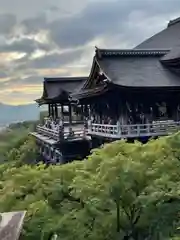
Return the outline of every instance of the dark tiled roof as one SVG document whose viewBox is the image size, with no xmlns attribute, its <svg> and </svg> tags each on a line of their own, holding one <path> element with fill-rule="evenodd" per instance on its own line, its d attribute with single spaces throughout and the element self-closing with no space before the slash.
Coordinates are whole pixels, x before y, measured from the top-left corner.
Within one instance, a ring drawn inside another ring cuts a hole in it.
<svg viewBox="0 0 180 240">
<path fill-rule="evenodd" d="M 126 55 L 120 55 L 117 57 L 111 55 L 107 57 L 97 57 L 97 61 L 101 69 L 110 81 L 115 84 L 122 86 L 131 87 L 173 87 L 180 86 L 180 76 L 173 72 L 172 72 L 167 68 L 160 62 L 161 57 L 163 56 L 165 52 L 157 55 L 150 54 L 142 55 L 134 54 L 132 58 L 132 54 Z"/>
<path fill-rule="evenodd" d="M 39 103 L 46 103 L 47 100 L 57 100 L 64 101 L 68 100 L 69 96 L 69 94 L 75 91 L 81 85 L 82 85 L 87 78 L 88 77 L 63 77 L 61 78 L 44 78 L 44 88 L 42 97 L 40 99 L 36 100 Z"/>
<path fill-rule="evenodd" d="M 170 49 L 174 47 L 180 46 L 180 18 L 177 18 L 177 19 L 170 21 L 166 29 L 156 34 L 150 38 L 146 40 L 137 46 L 135 49 L 157 49 L 166 48 Z"/>
<path fill-rule="evenodd" d="M 102 85 L 92 89 L 82 89 L 78 91 L 73 94 L 71 94 L 73 100 L 74 99 L 80 99 L 84 97 L 88 97 L 86 96 L 90 97 L 98 95 L 107 91 L 108 89 L 107 90 L 106 85 Z"/>
<path fill-rule="evenodd" d="M 170 52 L 161 58 L 162 63 L 163 62 L 166 61 L 171 62 L 172 61 L 179 60 L 180 58 L 180 47 L 174 47 Z"/>
</svg>

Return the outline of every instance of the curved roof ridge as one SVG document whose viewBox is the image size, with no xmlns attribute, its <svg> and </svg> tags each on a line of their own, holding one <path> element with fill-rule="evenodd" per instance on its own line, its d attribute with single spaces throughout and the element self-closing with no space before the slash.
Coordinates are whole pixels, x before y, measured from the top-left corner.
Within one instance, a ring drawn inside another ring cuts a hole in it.
<svg viewBox="0 0 180 240">
<path fill-rule="evenodd" d="M 180 22 L 180 17 L 177 18 L 173 20 L 170 20 L 167 26 L 168 27 L 169 27 L 175 24 Z"/>
<path fill-rule="evenodd" d="M 82 76 L 80 77 L 46 77 L 44 78 L 44 82 L 65 82 L 78 81 L 82 81 L 87 79 L 89 77 Z"/>
<path fill-rule="evenodd" d="M 171 49 L 169 48 L 157 48 L 159 49 L 155 48 L 149 49 L 150 48 L 146 49 L 147 48 L 141 49 L 129 48 L 125 49 L 127 48 L 123 49 L 119 48 L 120 49 L 114 48 L 116 49 L 112 48 L 96 48 L 97 51 L 117 51 L 121 52 L 126 51 L 167 51 Z"/>
<path fill-rule="evenodd" d="M 99 59 L 100 58 L 103 56 L 121 56 L 127 56 L 125 55 L 131 56 L 135 56 L 139 55 L 144 56 L 161 55 L 159 56 L 166 54 L 171 50 L 169 49 L 137 49 L 104 49 L 96 48 L 96 55 Z"/>
</svg>

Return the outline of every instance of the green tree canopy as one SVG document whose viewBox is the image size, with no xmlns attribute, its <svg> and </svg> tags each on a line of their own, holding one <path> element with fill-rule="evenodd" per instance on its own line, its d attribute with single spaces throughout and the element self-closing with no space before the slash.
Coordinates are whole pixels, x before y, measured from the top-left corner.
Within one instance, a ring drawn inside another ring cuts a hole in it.
<svg viewBox="0 0 180 240">
<path fill-rule="evenodd" d="M 130 144 L 123 141 L 119 141 L 105 145 L 100 149 L 96 149 L 84 162 L 75 162 L 60 166 L 51 166 L 47 168 L 43 165 L 34 166 L 26 165 L 4 164 L 0 165 L 0 211 L 27 210 L 24 227 L 21 239 L 25 240 L 38 239 L 48 240 L 49 236 L 53 233 L 57 233 L 58 239 L 69 240 L 79 239 L 80 240 L 107 240 L 111 239 L 148 240 L 175 239 L 179 238 L 180 180 L 180 135 L 179 133 L 172 136 L 164 137 L 157 140 L 153 140 L 143 145 L 138 142 Z M 18 158 L 17 162 L 25 156 L 29 158 L 34 157 L 30 155 L 29 149 L 33 150 L 33 143 L 28 140 L 19 153 L 10 154 L 11 157 L 15 156 L 14 161 Z"/>
</svg>

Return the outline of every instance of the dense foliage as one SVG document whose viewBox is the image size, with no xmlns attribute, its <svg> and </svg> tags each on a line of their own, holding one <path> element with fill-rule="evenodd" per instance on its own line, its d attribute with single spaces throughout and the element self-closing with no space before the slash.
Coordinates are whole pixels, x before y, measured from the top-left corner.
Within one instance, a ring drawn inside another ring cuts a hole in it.
<svg viewBox="0 0 180 240">
<path fill-rule="evenodd" d="M 26 240 L 48 240 L 49 234 L 56 232 L 61 240 L 72 240 L 76 239 L 83 240 L 104 240 L 117 239 L 142 240 L 146 239 L 151 240 L 172 239 L 177 240 L 180 235 L 179 231 L 180 187 L 180 133 L 175 135 L 151 141 L 145 145 L 139 143 L 131 144 L 122 141 L 118 141 L 104 146 L 100 149 L 96 150 L 84 162 L 75 162 L 61 166 L 52 166 L 47 168 L 43 165 L 26 165 L 23 163 L 31 163 L 36 157 L 36 151 L 34 141 L 26 136 L 26 140 L 22 143 L 9 151 L 7 157 L 8 163 L 0 165 L 0 211 L 27 210 L 24 227 L 22 234 L 21 239 Z"/>
<path fill-rule="evenodd" d="M 36 122 L 21 122 L 23 123 L 18 123 L 12 124 L 7 128 L 1 131 L 0 132 L 0 163 L 7 161 L 9 162 L 12 158 L 10 153 L 12 153 L 19 150 L 20 146 L 21 148 L 23 144 L 27 146 L 27 141 L 31 141 L 31 143 L 32 145 L 32 140 L 30 140 L 29 136 L 28 135 L 31 130 L 32 132 L 35 126 Z M 34 141 L 33 144 L 35 147 Z"/>
</svg>

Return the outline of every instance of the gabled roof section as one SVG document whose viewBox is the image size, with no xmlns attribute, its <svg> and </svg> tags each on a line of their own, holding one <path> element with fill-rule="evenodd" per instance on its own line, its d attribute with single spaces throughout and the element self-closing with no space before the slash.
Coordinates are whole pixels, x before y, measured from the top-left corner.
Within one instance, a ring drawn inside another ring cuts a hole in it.
<svg viewBox="0 0 180 240">
<path fill-rule="evenodd" d="M 175 87 L 180 86 L 180 76 L 175 72 L 171 71 L 162 64 L 160 60 L 166 55 L 170 53 L 170 49 L 140 49 L 142 50 L 136 49 L 115 50 L 107 49 L 96 49 L 96 60 L 101 70 L 110 82 L 116 85 L 127 87 L 139 87 L 137 88 L 146 87 Z"/>
<path fill-rule="evenodd" d="M 84 83 L 82 88 L 76 93 L 72 95 L 75 97 L 84 98 L 89 96 L 93 96 L 93 90 L 96 95 L 100 95 L 102 91 L 106 91 L 112 87 L 112 85 L 129 88 L 169 88 L 180 87 L 180 74 L 167 66 L 163 64 L 163 60 L 161 61 L 164 57 L 171 53 L 170 49 L 106 49 L 102 49 L 96 48 L 95 55 L 93 59 L 93 63 L 89 77 Z M 98 85 L 93 84 L 97 71 L 105 76 L 105 79 Z"/>
<path fill-rule="evenodd" d="M 105 49 L 98 49 L 97 47 L 95 58 L 97 64 L 101 70 L 110 82 L 116 85 L 127 87 L 173 87 L 180 86 L 180 76 L 175 72 L 171 71 L 162 64 L 160 60 L 166 55 L 170 53 L 170 49 L 125 49 L 121 50 Z"/>
<path fill-rule="evenodd" d="M 101 49 L 96 47 L 95 54 L 92 65 L 89 77 L 84 83 L 81 89 L 85 89 L 90 88 L 92 82 L 94 77 L 94 75 L 97 69 L 98 68 L 103 71 L 103 72 L 107 77 L 107 78 L 110 82 L 112 79 L 107 76 L 109 75 L 106 75 L 106 71 L 101 65 L 102 61 L 104 62 L 105 60 L 110 59 L 112 60 L 117 59 L 128 57 L 134 58 L 135 57 L 150 57 L 154 56 L 161 57 L 168 53 L 170 51 L 166 49 L 152 50 L 147 50 L 125 49 Z"/>
<path fill-rule="evenodd" d="M 61 102 L 69 101 L 69 95 L 74 91 L 87 80 L 87 77 L 62 77 L 58 78 L 44 78 L 43 87 L 43 93 L 41 98 L 35 101 L 38 102 L 39 104 L 43 104 L 53 101 L 51 102 L 55 101 L 60 103 Z"/>
<path fill-rule="evenodd" d="M 170 49 L 174 47 L 180 46 L 180 18 L 176 18 L 176 19 L 170 21 L 165 29 L 151 37 L 140 44 L 134 49 L 156 49 L 165 48 Z"/>
</svg>

